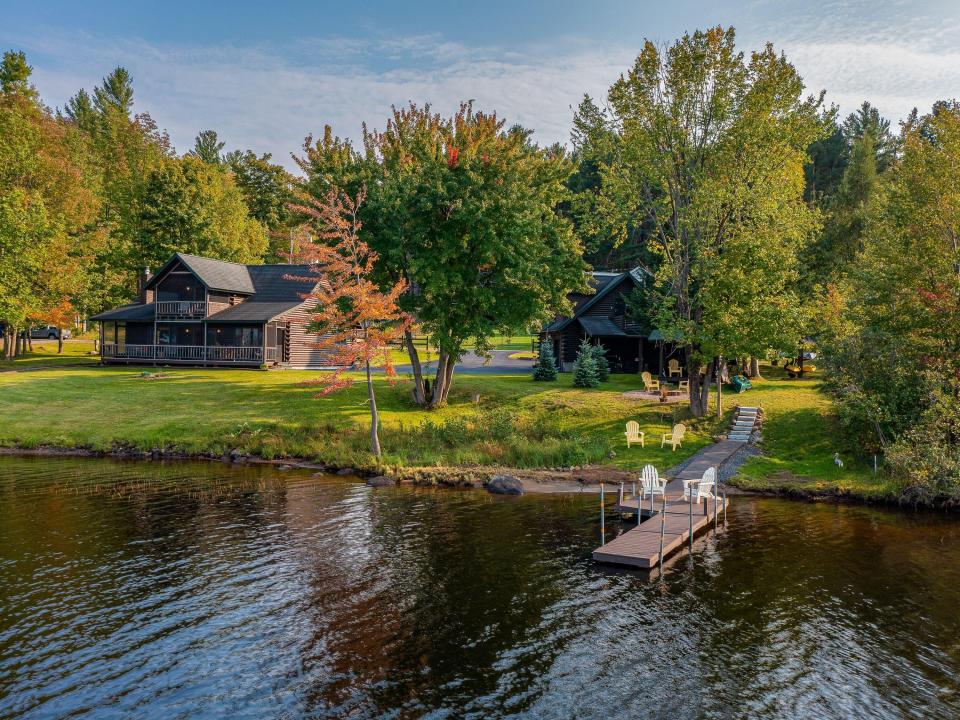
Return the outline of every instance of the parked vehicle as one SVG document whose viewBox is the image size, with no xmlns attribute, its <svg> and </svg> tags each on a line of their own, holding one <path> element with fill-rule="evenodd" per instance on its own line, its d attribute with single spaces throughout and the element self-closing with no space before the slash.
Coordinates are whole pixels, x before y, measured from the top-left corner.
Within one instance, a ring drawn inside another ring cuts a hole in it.
<svg viewBox="0 0 960 720">
<path fill-rule="evenodd" d="M 52 326 L 45 326 L 43 327 L 34 328 L 30 331 L 32 339 L 57 339 L 62 337 L 62 339 L 69 339 L 71 335 L 70 331 Z"/>
</svg>

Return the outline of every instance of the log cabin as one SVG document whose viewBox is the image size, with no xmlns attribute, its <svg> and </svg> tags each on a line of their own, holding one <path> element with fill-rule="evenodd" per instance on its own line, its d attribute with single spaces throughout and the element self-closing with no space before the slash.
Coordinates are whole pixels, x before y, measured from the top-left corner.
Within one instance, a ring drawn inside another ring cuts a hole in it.
<svg viewBox="0 0 960 720">
<path fill-rule="evenodd" d="M 673 344 L 663 342 L 659 331 L 651 331 L 630 318 L 626 305 L 627 298 L 636 288 L 645 286 L 652 278 L 651 272 L 641 266 L 625 272 L 591 272 L 586 280 L 594 292 L 590 294 L 573 293 L 569 297 L 573 310 L 572 315 L 557 318 L 540 332 L 540 342 L 550 342 L 560 371 L 572 371 L 582 340 L 604 346 L 612 372 L 638 373 L 647 370 L 662 374 L 663 351 L 673 352 Z"/>
<path fill-rule="evenodd" d="M 316 288 L 319 278 L 314 269 L 306 265 L 245 265 L 177 252 L 159 271 L 151 275 L 148 269 L 140 279 L 137 301 L 99 314 L 90 319 L 100 323 L 101 361 L 105 364 L 169 364 L 238 367 L 283 366 L 293 368 L 327 369 L 326 353 L 316 347 L 319 336 L 308 328 L 316 300 L 306 297 Z"/>
</svg>

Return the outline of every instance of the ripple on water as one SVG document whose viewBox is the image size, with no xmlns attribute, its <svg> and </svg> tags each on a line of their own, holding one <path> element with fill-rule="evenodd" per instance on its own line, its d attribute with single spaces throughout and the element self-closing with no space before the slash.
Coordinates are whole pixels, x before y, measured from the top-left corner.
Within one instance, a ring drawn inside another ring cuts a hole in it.
<svg viewBox="0 0 960 720">
<path fill-rule="evenodd" d="M 693 558 L 679 557 L 660 578 L 599 567 L 588 559 L 599 532 L 593 499 L 580 496 L 498 498 L 482 493 L 369 487 L 339 478 L 214 464 L 1 458 L 0 471 L 0 716 L 32 718 L 91 717 L 568 717 L 951 718 L 958 714 L 960 531 L 942 517 L 739 497 L 730 511 L 730 527 L 697 542 Z"/>
</svg>

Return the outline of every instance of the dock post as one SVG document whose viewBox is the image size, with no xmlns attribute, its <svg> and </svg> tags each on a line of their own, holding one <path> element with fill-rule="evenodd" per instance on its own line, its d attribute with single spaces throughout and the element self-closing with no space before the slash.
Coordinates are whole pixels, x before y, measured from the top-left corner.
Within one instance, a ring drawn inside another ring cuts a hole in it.
<svg viewBox="0 0 960 720">
<path fill-rule="evenodd" d="M 715 532 L 717 529 L 718 503 L 719 489 L 718 485 L 715 481 L 714 493 L 713 491 L 714 501 L 714 518 Z"/>
<path fill-rule="evenodd" d="M 658 561 L 658 565 L 660 565 L 662 571 L 663 555 L 664 532 L 665 528 L 666 504 L 666 498 L 664 493 L 662 501 L 661 519 L 660 538 Z"/>
<path fill-rule="evenodd" d="M 726 525 L 727 500 L 725 491 L 724 489 L 723 495 L 723 499 L 724 521 L 724 525 Z"/>
<path fill-rule="evenodd" d="M 652 488 L 651 487 L 650 504 L 650 516 L 652 517 L 654 513 L 654 497 Z"/>
<path fill-rule="evenodd" d="M 624 484 L 621 480 L 619 487 L 618 501 L 618 505 L 621 509 L 622 514 L 622 509 L 624 498 Z"/>
<path fill-rule="evenodd" d="M 693 500 L 692 491 L 692 487 L 691 490 L 688 502 L 689 528 L 689 545 L 690 551 L 692 554 L 693 546 L 693 535 L 692 512 L 692 504 Z"/>
<path fill-rule="evenodd" d="M 604 483 L 600 482 L 600 519 L 601 541 L 601 545 L 605 545 L 605 506 L 604 487 Z"/>
</svg>

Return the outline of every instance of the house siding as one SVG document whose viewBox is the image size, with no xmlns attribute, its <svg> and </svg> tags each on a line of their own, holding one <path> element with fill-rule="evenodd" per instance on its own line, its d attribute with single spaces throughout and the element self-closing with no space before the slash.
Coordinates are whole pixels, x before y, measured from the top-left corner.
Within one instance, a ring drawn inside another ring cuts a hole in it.
<svg viewBox="0 0 960 720">
<path fill-rule="evenodd" d="M 288 367 L 295 368 L 330 368 L 330 352 L 316 347 L 316 345 L 324 335 L 311 332 L 308 327 L 313 315 L 314 300 L 308 300 L 300 305 L 278 316 L 277 320 L 285 322 L 288 328 L 287 339 L 289 347 L 286 354 Z"/>
</svg>

